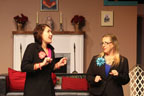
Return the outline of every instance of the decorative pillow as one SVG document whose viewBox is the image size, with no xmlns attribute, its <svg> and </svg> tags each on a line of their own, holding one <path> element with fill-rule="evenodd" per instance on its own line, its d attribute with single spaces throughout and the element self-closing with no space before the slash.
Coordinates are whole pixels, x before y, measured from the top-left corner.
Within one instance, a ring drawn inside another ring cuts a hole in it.
<svg viewBox="0 0 144 96">
<path fill-rule="evenodd" d="M 24 91 L 25 80 L 26 76 L 26 72 L 22 72 L 14 70 L 10 68 L 8 68 L 8 76 L 9 80 L 8 85 L 9 83 L 8 87 L 10 91 Z M 53 73 L 51 74 L 54 85 L 55 85 L 57 80 L 56 75 L 57 74 Z"/>
<path fill-rule="evenodd" d="M 24 91 L 24 87 L 26 75 L 26 73 L 24 72 L 17 71 L 10 68 L 8 68 L 8 72 L 9 84 L 9 90 L 12 91 Z"/>
<path fill-rule="evenodd" d="M 73 90 L 86 91 L 88 90 L 88 84 L 86 79 L 84 78 L 80 79 L 82 78 L 78 78 L 66 77 L 62 77 L 62 89 L 65 90 Z"/>
<path fill-rule="evenodd" d="M 53 82 L 54 85 L 56 85 L 57 80 L 56 75 L 57 74 L 53 73 L 51 75 Z"/>
</svg>

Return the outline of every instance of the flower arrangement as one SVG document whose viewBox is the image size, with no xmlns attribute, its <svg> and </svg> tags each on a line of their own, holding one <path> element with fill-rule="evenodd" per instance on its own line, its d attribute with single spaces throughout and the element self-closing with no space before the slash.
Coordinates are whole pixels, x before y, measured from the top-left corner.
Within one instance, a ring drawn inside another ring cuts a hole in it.
<svg viewBox="0 0 144 96">
<path fill-rule="evenodd" d="M 73 25 L 78 24 L 79 25 L 78 28 L 81 29 L 84 25 L 85 27 L 85 17 L 77 15 L 76 15 L 72 18 L 71 22 Z"/>
<path fill-rule="evenodd" d="M 26 24 L 27 20 L 28 22 L 28 17 L 22 14 L 21 15 L 21 16 L 18 15 L 14 17 L 14 21 L 15 19 L 16 23 L 19 23 L 23 25 Z"/>
<path fill-rule="evenodd" d="M 96 61 L 97 65 L 98 67 L 99 65 L 99 67 L 105 64 L 105 59 L 101 57 L 99 57 L 99 59 L 98 57 Z"/>
</svg>

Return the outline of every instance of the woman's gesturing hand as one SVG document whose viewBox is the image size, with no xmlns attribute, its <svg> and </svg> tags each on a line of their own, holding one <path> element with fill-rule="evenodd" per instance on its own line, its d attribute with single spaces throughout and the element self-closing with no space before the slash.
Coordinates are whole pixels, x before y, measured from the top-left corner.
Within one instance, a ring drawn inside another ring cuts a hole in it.
<svg viewBox="0 0 144 96">
<path fill-rule="evenodd" d="M 67 61 L 67 58 L 66 57 L 62 57 L 64 58 L 60 59 L 60 61 L 55 64 L 55 69 L 58 69 L 63 66 L 66 65 Z"/>
<path fill-rule="evenodd" d="M 45 65 L 49 64 L 52 60 L 50 57 L 46 57 L 45 59 L 44 57 L 43 65 Z"/>
<path fill-rule="evenodd" d="M 118 74 L 119 74 L 117 70 L 112 70 L 109 74 L 114 76 L 118 76 Z"/>
<path fill-rule="evenodd" d="M 97 75 L 95 78 L 95 82 L 100 82 L 98 81 L 102 80 L 101 76 Z"/>
<path fill-rule="evenodd" d="M 63 66 L 67 63 L 67 59 L 68 58 L 64 57 L 57 63 L 59 63 L 59 67 Z"/>
</svg>

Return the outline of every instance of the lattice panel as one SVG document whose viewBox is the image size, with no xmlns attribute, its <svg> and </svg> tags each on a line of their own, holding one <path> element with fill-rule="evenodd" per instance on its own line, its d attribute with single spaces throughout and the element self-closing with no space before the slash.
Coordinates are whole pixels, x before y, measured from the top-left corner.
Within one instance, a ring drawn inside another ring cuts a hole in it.
<svg viewBox="0 0 144 96">
<path fill-rule="evenodd" d="M 138 66 L 136 66 L 132 71 L 131 70 L 129 74 L 130 76 L 130 96 L 144 96 L 144 71 Z"/>
</svg>

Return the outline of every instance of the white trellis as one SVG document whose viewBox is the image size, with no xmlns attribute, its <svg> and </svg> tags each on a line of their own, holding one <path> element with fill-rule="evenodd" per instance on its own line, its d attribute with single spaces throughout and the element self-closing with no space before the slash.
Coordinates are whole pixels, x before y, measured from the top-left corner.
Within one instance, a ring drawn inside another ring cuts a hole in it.
<svg viewBox="0 0 144 96">
<path fill-rule="evenodd" d="M 134 69 L 129 72 L 130 80 L 130 96 L 144 96 L 144 71 L 138 66 L 134 67 L 136 68 L 132 68 Z"/>
</svg>

